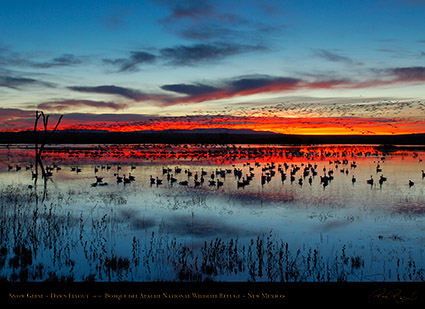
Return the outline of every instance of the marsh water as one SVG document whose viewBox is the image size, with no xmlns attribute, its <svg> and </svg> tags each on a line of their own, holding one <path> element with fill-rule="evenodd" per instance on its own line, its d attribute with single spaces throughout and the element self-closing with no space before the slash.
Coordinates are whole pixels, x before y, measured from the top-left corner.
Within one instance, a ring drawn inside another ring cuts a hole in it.
<svg viewBox="0 0 425 309">
<path fill-rule="evenodd" d="M 387 150 L 368 145 L 269 146 L 265 145 L 56 145 L 47 147 L 43 156 L 43 164 L 49 174 L 45 177 L 36 172 L 33 145 L 1 145 L 0 154 L 0 237 L 0 275 L 3 280 L 14 281 L 339 281 L 423 281 L 425 276 L 425 180 L 423 175 L 425 152 L 417 149 Z"/>
</svg>

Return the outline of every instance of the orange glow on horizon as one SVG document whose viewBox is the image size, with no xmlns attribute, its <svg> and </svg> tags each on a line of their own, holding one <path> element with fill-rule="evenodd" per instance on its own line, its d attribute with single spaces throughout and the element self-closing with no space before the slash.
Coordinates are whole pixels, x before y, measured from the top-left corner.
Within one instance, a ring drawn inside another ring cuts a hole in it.
<svg viewBox="0 0 425 309">
<path fill-rule="evenodd" d="M 380 118 L 345 117 L 306 117 L 302 118 L 269 116 L 184 116 L 176 117 L 153 117 L 146 120 L 138 121 L 113 121 L 113 118 L 103 121 L 77 120 L 67 119 L 65 114 L 58 130 L 101 130 L 113 132 L 155 131 L 172 130 L 215 129 L 249 129 L 255 131 L 265 131 L 284 134 L 303 135 L 397 135 L 402 134 L 425 133 L 425 120 L 386 119 Z M 16 129 L 10 130 L 4 129 L 0 131 L 7 132 L 15 132 L 25 130 L 32 131 L 32 127 L 28 125 L 26 128 L 21 126 L 21 129 Z"/>
<path fill-rule="evenodd" d="M 98 123 L 75 124 L 67 123 L 60 129 L 87 129 L 104 130 L 112 132 L 154 131 L 173 130 L 216 129 L 248 129 L 256 131 L 265 131 L 284 134 L 305 135 L 383 135 L 406 134 L 421 133 L 425 132 L 425 121 L 412 121 L 412 122 L 366 118 L 293 118 L 271 117 L 235 117 L 231 116 L 205 117 L 200 116 L 198 117 L 165 117 L 142 122 Z"/>
</svg>

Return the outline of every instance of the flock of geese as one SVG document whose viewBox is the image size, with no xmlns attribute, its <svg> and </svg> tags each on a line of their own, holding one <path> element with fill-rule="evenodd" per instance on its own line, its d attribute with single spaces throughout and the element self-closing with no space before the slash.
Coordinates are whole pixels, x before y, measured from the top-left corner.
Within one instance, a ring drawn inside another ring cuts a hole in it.
<svg viewBox="0 0 425 309">
<path fill-rule="evenodd" d="M 309 163 L 291 164 L 285 163 L 277 164 L 273 162 L 264 164 L 256 163 L 244 163 L 242 167 L 238 167 L 234 165 L 230 168 L 217 168 L 209 172 L 201 168 L 201 170 L 193 171 L 189 169 L 183 169 L 178 166 L 171 168 L 167 166 L 162 168 L 162 174 L 158 176 L 149 175 L 149 184 L 152 186 L 160 186 L 166 183 L 173 185 L 200 187 L 206 185 L 210 187 L 215 187 L 220 188 L 230 176 L 235 179 L 237 188 L 244 188 L 252 183 L 255 177 L 255 172 L 261 170 L 261 186 L 267 185 L 275 177 L 279 178 L 283 184 L 286 180 L 292 184 L 295 182 L 301 186 L 307 182 L 312 185 L 314 178 L 319 174 L 318 169 L 318 165 Z M 341 174 L 349 175 L 351 170 L 357 168 L 357 163 L 353 162 L 334 160 L 336 161 L 329 161 L 329 167 L 323 166 L 323 176 L 320 176 L 320 183 L 324 188 L 328 186 L 334 178 L 335 170 L 339 170 Z M 129 172 L 128 175 L 124 174 L 119 174 L 120 166 L 117 166 L 117 171 L 114 175 L 117 183 L 122 183 L 127 184 L 135 181 L 136 177 Z M 388 180 L 382 173 L 382 168 L 378 162 L 376 169 L 376 173 L 380 175 L 376 183 L 373 175 L 365 182 L 372 186 L 377 183 L 381 186 Z M 100 176 L 95 176 L 96 181 L 92 185 L 93 187 L 107 185 Z M 351 180 L 353 186 L 357 181 L 356 176 L 352 175 Z M 415 183 L 410 179 L 408 184 L 411 188 Z M 105 166 L 94 168 L 96 173 Z M 422 179 L 425 179 L 425 171 L 422 169 Z M 137 168 L 132 164 L 131 171 Z M 106 169 L 110 169 L 109 165 Z"/>
<path fill-rule="evenodd" d="M 166 182 L 171 185 L 176 184 L 183 186 L 187 186 L 200 187 L 206 185 L 219 188 L 224 185 L 225 180 L 232 175 L 236 181 L 236 188 L 244 188 L 252 183 L 255 176 L 255 172 L 261 170 L 261 185 L 263 186 L 271 182 L 274 177 L 279 177 L 282 183 L 288 180 L 291 184 L 296 182 L 301 186 L 307 181 L 311 186 L 314 178 L 318 175 L 318 165 L 310 163 L 291 164 L 285 163 L 279 164 L 273 163 L 265 163 L 261 164 L 256 162 L 252 164 L 248 162 L 241 167 L 234 165 L 230 168 L 216 168 L 215 170 L 208 172 L 203 169 L 197 171 L 193 171 L 176 166 L 174 168 L 166 167 L 162 167 L 162 175 L 153 177 L 151 174 L 149 180 L 150 185 L 160 186 Z M 324 188 L 329 185 L 334 178 L 334 170 L 339 170 L 341 174 L 347 175 L 358 166 L 355 161 L 351 162 L 345 159 L 341 160 L 329 161 L 329 167 L 323 166 L 323 176 L 320 176 L 320 183 Z M 114 176 L 117 183 L 128 184 L 137 180 L 132 173 L 136 166 L 131 164 L 129 174 L 121 173 L 121 166 L 117 164 Z M 109 171 L 112 167 L 109 165 L 98 165 L 94 167 L 95 182 L 91 183 L 91 187 L 104 186 L 109 184 L 104 181 L 104 177 L 96 175 L 100 171 L 105 170 Z M 387 180 L 382 173 L 382 168 L 378 161 L 376 168 L 376 173 L 380 175 L 377 181 L 381 187 Z M 56 165 L 50 167 L 46 167 L 46 172 L 47 176 L 52 176 L 52 171 L 58 171 L 62 168 Z M 8 171 L 18 171 L 23 168 L 18 165 L 13 166 L 9 164 Z M 77 166 L 70 167 L 71 172 L 79 173 L 83 170 Z M 372 175 L 365 182 L 372 186 L 376 183 Z M 352 175 L 351 180 L 353 186 L 357 181 L 356 176 Z M 31 169 L 34 179 L 34 173 L 31 165 L 25 167 L 26 170 Z M 408 184 L 411 188 L 415 183 L 410 179 Z M 425 171 L 422 169 L 422 179 L 425 179 Z"/>
</svg>

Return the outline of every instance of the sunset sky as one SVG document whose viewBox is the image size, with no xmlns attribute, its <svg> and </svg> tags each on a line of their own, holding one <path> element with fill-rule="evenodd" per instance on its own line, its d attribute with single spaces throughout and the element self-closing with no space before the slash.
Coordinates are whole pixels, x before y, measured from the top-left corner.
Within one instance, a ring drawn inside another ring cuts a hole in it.
<svg viewBox="0 0 425 309">
<path fill-rule="evenodd" d="M 388 134 L 425 133 L 425 0 L 358 0 L 354 1 L 282 0 L 270 1 L 250 0 L 178 1 L 169 0 L 39 1 L 2 1 L 0 13 L 0 131 L 13 131 L 33 128 L 35 110 L 41 110 L 55 119 L 64 114 L 60 129 L 101 129 L 115 131 L 214 128 L 250 129 L 292 134 Z"/>
</svg>

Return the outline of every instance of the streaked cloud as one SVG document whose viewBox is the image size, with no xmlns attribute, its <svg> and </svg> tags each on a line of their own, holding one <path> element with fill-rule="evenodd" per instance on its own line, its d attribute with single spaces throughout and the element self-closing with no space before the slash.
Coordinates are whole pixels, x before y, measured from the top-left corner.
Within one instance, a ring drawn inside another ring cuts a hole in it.
<svg viewBox="0 0 425 309">
<path fill-rule="evenodd" d="M 71 110 L 78 108 L 87 107 L 91 107 L 97 109 L 106 109 L 121 110 L 126 108 L 127 104 L 122 103 L 108 102 L 103 101 L 81 100 L 76 100 L 73 99 L 69 100 L 63 100 L 47 102 L 41 103 L 36 106 L 37 109 L 62 112 L 62 111 Z"/>
<path fill-rule="evenodd" d="M 314 49 L 313 52 L 315 56 L 331 62 L 338 62 L 352 65 L 354 64 L 358 65 L 362 65 L 362 63 L 361 62 L 357 62 L 350 58 L 349 57 L 338 54 L 329 50 L 321 49 Z"/>
<path fill-rule="evenodd" d="M 128 71 L 132 72 L 140 70 L 139 66 L 143 64 L 150 64 L 156 62 L 156 56 L 150 53 L 142 51 L 131 51 L 128 58 L 106 59 L 108 58 L 102 60 L 104 64 L 112 65 L 113 66 L 118 67 L 118 72 L 128 72 Z"/>
<path fill-rule="evenodd" d="M 5 122 L 10 121 L 14 119 L 24 119 L 29 118 L 34 116 L 34 112 L 15 108 L 4 108 L 0 107 L 0 122 Z"/>
<path fill-rule="evenodd" d="M 265 75 L 250 75 L 246 76 L 240 76 L 233 79 L 222 81 L 215 84 L 217 85 L 201 83 L 193 84 L 179 84 L 163 85 L 161 89 L 174 92 L 181 94 L 185 94 L 186 96 L 175 100 L 176 103 L 191 102 L 202 102 L 210 100 L 215 100 L 237 96 L 280 91 L 294 89 L 300 81 L 299 79 L 287 77 L 276 77 Z"/>
<path fill-rule="evenodd" d="M 246 45 L 230 43 L 219 42 L 212 44 L 205 44 L 183 45 L 176 46 L 174 47 L 161 49 L 160 54 L 167 64 L 182 66 L 194 65 L 202 63 L 211 62 L 223 59 L 227 57 L 245 53 L 265 50 L 265 48 L 261 46 Z"/>
<path fill-rule="evenodd" d="M 192 66 L 209 63 L 213 63 L 231 56 L 247 53 L 264 51 L 265 47 L 258 45 L 252 45 L 221 42 L 214 42 L 216 43 L 200 44 L 179 45 L 160 49 L 157 54 L 143 51 L 132 51 L 127 58 L 122 58 L 110 59 L 106 58 L 101 61 L 105 64 L 113 66 L 117 68 L 117 72 L 136 72 L 141 70 L 143 65 L 151 64 L 155 63 L 159 65 L 186 66 Z"/>
<path fill-rule="evenodd" d="M 178 1 L 170 0 L 166 1 L 161 1 L 168 6 L 171 14 L 164 19 L 169 22 L 173 20 L 178 20 L 187 18 L 197 20 L 201 20 L 207 17 L 210 17 L 216 15 L 210 1 Z"/>
<path fill-rule="evenodd" d="M 385 71 L 389 74 L 394 76 L 396 81 L 403 81 L 407 82 L 412 81 L 425 81 L 425 67 L 400 67 L 398 68 L 392 68 Z"/>
<path fill-rule="evenodd" d="M 78 57 L 74 55 L 70 54 L 63 54 L 62 56 L 56 57 L 49 61 L 45 62 L 30 62 L 29 65 L 36 68 L 49 68 L 61 66 L 71 66 L 78 65 L 82 63 L 82 60 Z"/>
<path fill-rule="evenodd" d="M 9 89 L 19 90 L 25 87 L 53 87 L 55 86 L 51 83 L 36 79 L 23 77 L 15 76 L 0 76 L 0 87 L 11 88 Z"/>
<path fill-rule="evenodd" d="M 70 53 L 66 53 L 45 61 L 36 59 L 40 57 L 39 53 L 23 53 L 15 51 L 8 47 L 2 47 L 0 50 L 0 65 L 6 67 L 11 66 L 43 69 L 47 69 L 57 67 L 75 66 L 83 63 L 82 58 Z"/>
<path fill-rule="evenodd" d="M 261 3 L 256 3 L 242 2 L 235 6 L 229 7 L 220 6 L 217 1 L 210 1 L 160 1 L 168 11 L 169 13 L 166 17 L 159 20 L 159 23 L 168 31 L 177 35 L 185 39 L 191 39 L 199 42 L 214 41 L 220 40 L 229 43 L 234 43 L 260 45 L 264 46 L 264 38 L 273 33 L 279 33 L 286 28 L 278 17 L 277 14 L 270 14 L 270 10 L 265 10 Z M 244 16 L 238 13 L 240 4 L 240 9 L 249 8 L 255 10 L 257 14 L 255 18 Z M 280 10 L 274 9 L 275 13 Z M 268 9 L 272 9 L 271 4 Z"/>
<path fill-rule="evenodd" d="M 91 87 L 83 86 L 74 86 L 68 87 L 68 89 L 80 92 L 89 93 L 108 94 L 121 96 L 135 101 L 141 101 L 151 99 L 150 96 L 138 90 L 111 85 L 104 85 L 100 86 Z"/>
<path fill-rule="evenodd" d="M 203 95 L 219 91 L 221 90 L 217 87 L 200 83 L 195 83 L 197 84 L 175 84 L 165 85 L 161 86 L 161 89 L 181 94 L 184 94 L 193 97 L 199 95 Z"/>
</svg>

